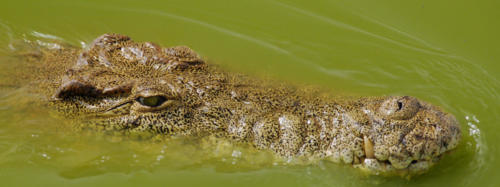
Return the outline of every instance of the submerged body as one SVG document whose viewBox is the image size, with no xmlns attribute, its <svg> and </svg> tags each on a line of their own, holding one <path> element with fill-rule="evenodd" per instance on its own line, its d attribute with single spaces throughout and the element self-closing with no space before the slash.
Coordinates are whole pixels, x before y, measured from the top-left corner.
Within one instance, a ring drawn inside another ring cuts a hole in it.
<svg viewBox="0 0 500 187">
<path fill-rule="evenodd" d="M 200 136 L 212 135 L 250 144 L 257 148 L 270 150 L 283 157 L 305 157 L 330 160 L 354 165 L 371 173 L 394 173 L 417 174 L 427 170 L 447 151 L 456 147 L 461 135 L 457 119 L 434 106 L 409 96 L 397 96 L 354 98 L 332 97 L 310 89 L 268 83 L 236 74 L 227 73 L 207 64 L 193 51 L 186 47 L 163 48 L 152 43 L 135 43 L 127 35 L 107 34 L 97 38 L 86 50 L 67 46 L 59 46 L 55 48 L 41 48 L 25 55 L 37 70 L 27 79 L 37 79 L 35 86 L 55 107 L 65 115 L 85 121 L 83 127 L 122 131 L 144 131 L 172 135 Z"/>
</svg>

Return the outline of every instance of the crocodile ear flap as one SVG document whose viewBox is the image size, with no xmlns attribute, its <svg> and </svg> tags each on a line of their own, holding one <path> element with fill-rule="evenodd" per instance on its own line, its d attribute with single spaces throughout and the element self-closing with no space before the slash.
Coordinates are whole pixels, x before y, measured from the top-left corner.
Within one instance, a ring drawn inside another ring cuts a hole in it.
<svg viewBox="0 0 500 187">
<path fill-rule="evenodd" d="M 101 96 L 115 96 L 125 94 L 129 94 L 132 92 L 133 84 L 134 86 L 133 82 L 129 82 L 131 83 L 128 83 L 120 85 L 114 87 L 108 88 L 103 89 L 101 93 Z"/>
<path fill-rule="evenodd" d="M 132 90 L 133 83 L 129 83 L 109 88 L 101 89 L 95 87 L 94 85 L 76 80 L 72 80 L 65 83 L 59 88 L 54 96 L 55 99 L 61 100 L 67 98 L 76 96 L 89 97 L 98 97 L 115 96 L 125 94 L 130 94 Z"/>
<path fill-rule="evenodd" d="M 96 96 L 101 95 L 101 91 L 94 86 L 88 83 L 81 82 L 76 80 L 71 80 L 61 85 L 54 96 L 54 98 L 59 100 L 75 96 Z"/>
</svg>

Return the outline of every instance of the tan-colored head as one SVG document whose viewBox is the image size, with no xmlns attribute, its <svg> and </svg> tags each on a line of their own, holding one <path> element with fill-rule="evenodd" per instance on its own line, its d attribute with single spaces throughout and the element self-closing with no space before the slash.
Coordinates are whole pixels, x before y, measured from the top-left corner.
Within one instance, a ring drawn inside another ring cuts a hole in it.
<svg viewBox="0 0 500 187">
<path fill-rule="evenodd" d="M 364 133 L 364 149 L 366 157 L 364 161 L 360 166 L 372 172 L 387 172 L 400 171 L 412 173 L 419 173 L 425 171 L 439 159 L 443 153 L 456 147 L 461 137 L 459 125 L 456 119 L 450 114 L 445 113 L 439 108 L 409 96 L 392 96 L 382 99 L 376 100 L 366 105 L 363 110 L 371 124 L 371 128 Z"/>
<path fill-rule="evenodd" d="M 146 130 L 166 133 L 186 129 L 188 124 L 191 123 L 193 113 L 201 101 L 196 89 L 202 87 L 207 94 L 211 90 L 205 86 L 217 84 L 217 80 L 208 80 L 202 70 L 205 64 L 194 51 L 186 47 L 163 48 L 149 42 L 141 43 L 134 42 L 127 36 L 115 34 L 105 34 L 95 40 L 89 48 L 82 51 L 76 62 L 75 66 L 70 69 L 62 76 L 60 84 L 53 96 L 53 102 L 63 113 L 87 120 L 96 125 L 108 129 Z"/>
</svg>

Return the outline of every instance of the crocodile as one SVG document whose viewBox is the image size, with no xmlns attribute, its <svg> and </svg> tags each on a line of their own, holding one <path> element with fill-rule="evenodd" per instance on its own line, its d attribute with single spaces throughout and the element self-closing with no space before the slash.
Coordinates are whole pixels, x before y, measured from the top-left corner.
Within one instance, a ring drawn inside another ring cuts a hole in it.
<svg viewBox="0 0 500 187">
<path fill-rule="evenodd" d="M 443 155 L 456 147 L 461 137 L 460 126 L 455 117 L 438 107 L 411 96 L 378 96 L 360 97 L 334 96 L 310 87 L 303 87 L 263 80 L 225 71 L 215 65 L 208 64 L 193 50 L 185 46 L 165 47 L 149 42 L 135 42 L 128 36 L 117 34 L 103 34 L 84 49 L 67 45 L 58 45 L 50 47 L 37 47 L 38 51 L 25 54 L 35 69 L 26 79 L 37 79 L 36 84 L 51 105 L 66 116 L 87 121 L 84 126 L 107 131 L 150 132 L 158 134 L 186 136 L 203 136 L 210 135 L 250 145 L 258 149 L 268 150 L 283 158 L 308 157 L 348 164 L 372 174 L 396 174 L 414 175 L 423 173 L 437 163 Z"/>
</svg>

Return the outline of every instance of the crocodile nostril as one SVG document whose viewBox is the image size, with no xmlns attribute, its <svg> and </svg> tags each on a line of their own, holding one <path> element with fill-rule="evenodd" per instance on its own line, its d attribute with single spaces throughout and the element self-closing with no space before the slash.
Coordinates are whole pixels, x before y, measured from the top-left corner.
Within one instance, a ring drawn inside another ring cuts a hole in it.
<svg viewBox="0 0 500 187">
<path fill-rule="evenodd" d="M 400 101 L 397 102 L 398 106 L 398 110 L 397 108 L 398 111 L 402 109 L 403 107 L 403 103 Z"/>
<path fill-rule="evenodd" d="M 415 98 L 411 97 L 405 97 L 390 97 L 383 102 L 379 107 L 378 112 L 384 116 L 386 116 L 392 119 L 401 120 L 403 120 L 408 119 L 412 117 L 419 111 L 420 107 L 419 101 Z"/>
</svg>

